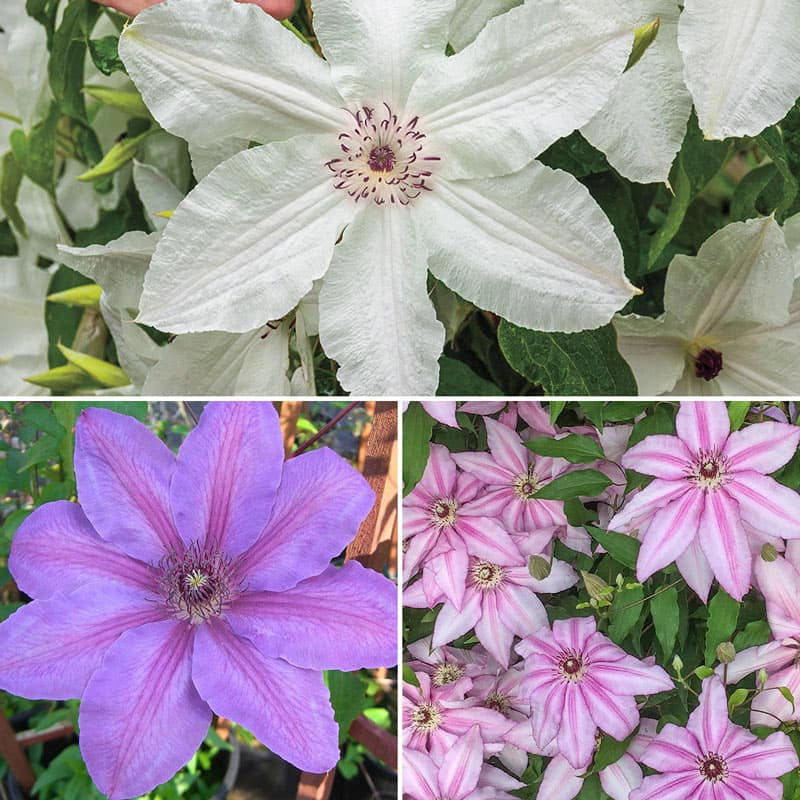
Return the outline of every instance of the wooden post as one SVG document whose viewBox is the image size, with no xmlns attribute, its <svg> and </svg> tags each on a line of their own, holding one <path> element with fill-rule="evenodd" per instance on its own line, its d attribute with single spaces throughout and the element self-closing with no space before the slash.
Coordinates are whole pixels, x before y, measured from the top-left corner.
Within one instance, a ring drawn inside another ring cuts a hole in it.
<svg viewBox="0 0 800 800">
<path fill-rule="evenodd" d="M 28 760 L 9 722 L 4 713 L 0 710 L 0 753 L 6 760 L 11 771 L 21 788 L 27 792 L 31 790 L 35 782 L 35 776 Z"/>
<path fill-rule="evenodd" d="M 297 423 L 304 405 L 302 402 L 285 401 L 281 403 L 279 419 L 284 445 L 285 457 L 288 457 L 292 451 L 296 434 Z"/>
</svg>

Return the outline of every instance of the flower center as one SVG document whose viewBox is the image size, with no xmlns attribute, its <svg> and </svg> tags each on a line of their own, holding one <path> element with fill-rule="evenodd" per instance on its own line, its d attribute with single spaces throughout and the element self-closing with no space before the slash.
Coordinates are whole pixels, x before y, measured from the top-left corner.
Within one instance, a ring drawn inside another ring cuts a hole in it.
<svg viewBox="0 0 800 800">
<path fill-rule="evenodd" d="M 702 757 L 698 758 L 698 765 L 701 776 L 708 782 L 716 783 L 725 779 L 728 775 L 728 767 L 724 758 L 714 752 L 709 752 Z"/>
<path fill-rule="evenodd" d="M 579 682 L 585 674 L 587 669 L 587 665 L 584 660 L 582 655 L 576 651 L 572 650 L 567 650 L 560 653 L 557 665 L 559 671 L 564 679 L 571 682 Z"/>
<path fill-rule="evenodd" d="M 705 348 L 699 352 L 694 361 L 695 376 L 704 380 L 709 381 L 717 377 L 723 368 L 723 357 L 721 352 L 711 348 Z"/>
<path fill-rule="evenodd" d="M 527 502 L 532 499 L 541 486 L 532 464 L 530 465 L 526 473 L 522 473 L 515 478 L 513 486 L 516 496 L 520 499 Z"/>
<path fill-rule="evenodd" d="M 203 548 L 196 540 L 184 553 L 172 552 L 165 556 L 158 565 L 160 572 L 159 583 L 163 599 L 176 618 L 196 624 L 214 616 L 220 616 L 240 592 L 241 587 L 234 575 L 230 558 L 220 550 Z"/>
<path fill-rule="evenodd" d="M 453 498 L 439 498 L 431 507 L 430 511 L 431 519 L 434 525 L 439 528 L 451 526 L 455 523 L 458 504 Z"/>
<path fill-rule="evenodd" d="M 388 204 L 406 206 L 425 190 L 432 190 L 427 181 L 433 174 L 432 169 L 441 158 L 425 153 L 426 136 L 417 130 L 418 117 L 413 117 L 402 123 L 390 106 L 384 104 L 384 111 L 379 115 L 371 108 L 365 106 L 351 114 L 354 125 L 339 135 L 339 145 L 343 155 L 328 161 L 326 165 L 333 173 L 335 188 L 345 191 L 357 202 L 370 199 L 379 205 Z"/>
<path fill-rule="evenodd" d="M 440 663 L 435 669 L 432 682 L 435 686 L 440 687 L 456 681 L 463 675 L 465 670 L 463 666 L 457 664 L 447 663 Z"/>
<path fill-rule="evenodd" d="M 441 714 L 438 708 L 432 704 L 420 704 L 413 709 L 412 716 L 412 723 L 417 730 L 422 732 L 429 733 L 438 729 L 441 722 Z"/>
<path fill-rule="evenodd" d="M 472 567 L 471 574 L 475 585 L 480 589 L 484 591 L 493 590 L 502 583 L 504 576 L 504 571 L 501 566 L 484 561 L 478 559 Z"/>
<path fill-rule="evenodd" d="M 727 481 L 727 459 L 716 451 L 710 452 L 700 451 L 691 466 L 689 479 L 697 486 L 706 491 L 714 491 Z"/>
<path fill-rule="evenodd" d="M 510 706 L 510 701 L 508 697 L 498 692 L 494 692 L 487 697 L 484 705 L 488 708 L 499 712 L 505 714 L 508 710 Z"/>
</svg>

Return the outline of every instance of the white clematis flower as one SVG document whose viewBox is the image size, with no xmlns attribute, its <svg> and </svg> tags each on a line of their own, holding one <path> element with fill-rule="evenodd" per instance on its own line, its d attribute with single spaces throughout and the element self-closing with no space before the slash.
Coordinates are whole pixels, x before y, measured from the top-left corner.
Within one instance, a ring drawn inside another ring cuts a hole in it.
<svg viewBox="0 0 800 800">
<path fill-rule="evenodd" d="M 800 28 L 800 0 L 686 0 L 681 12 L 676 0 L 632 0 L 608 11 L 620 15 L 638 26 L 660 18 L 661 24 L 657 37 L 638 63 L 624 75 L 604 109 L 581 131 L 592 144 L 605 153 L 610 163 L 625 177 L 638 182 L 666 182 L 674 157 L 681 147 L 693 101 L 703 133 L 710 139 L 755 135 L 787 115 L 800 94 L 800 51 L 797 46 L 797 33 Z"/>
<path fill-rule="evenodd" d="M 243 333 L 290 312 L 320 277 L 320 338 L 327 355 L 339 363 L 339 382 L 352 392 L 435 393 L 444 333 L 427 293 L 427 269 L 462 297 L 519 325 L 545 330 L 577 331 L 602 325 L 636 292 L 624 276 L 622 254 L 610 224 L 583 186 L 570 176 L 532 161 L 550 143 L 586 123 L 607 99 L 629 56 L 633 31 L 604 14 L 601 0 L 545 0 L 519 7 L 490 21 L 472 45 L 449 59 L 444 54 L 455 0 L 315 0 L 315 31 L 327 61 L 322 60 L 285 28 L 254 7 L 226 0 L 169 0 L 140 14 L 121 36 L 120 53 L 153 115 L 167 129 L 200 147 L 239 138 L 267 143 L 232 156 L 217 167 L 185 198 L 166 227 L 145 280 L 140 321 L 177 333 L 217 329 Z"/>
<path fill-rule="evenodd" d="M 730 224 L 710 237 L 701 247 L 697 257 L 675 256 L 668 269 L 664 297 L 665 313 L 656 319 L 637 315 L 619 316 L 614 319 L 620 353 L 630 364 L 642 394 L 709 395 L 796 395 L 800 390 L 800 281 L 795 280 L 795 262 L 782 230 L 771 216 Z"/>
</svg>

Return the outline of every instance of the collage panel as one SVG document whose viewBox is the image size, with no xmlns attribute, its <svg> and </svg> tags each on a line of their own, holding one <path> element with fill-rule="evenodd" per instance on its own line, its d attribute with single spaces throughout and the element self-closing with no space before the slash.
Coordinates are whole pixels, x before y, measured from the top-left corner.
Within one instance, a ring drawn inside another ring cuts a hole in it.
<svg viewBox="0 0 800 800">
<path fill-rule="evenodd" d="M 397 797 L 397 405 L 385 402 L 336 402 L 74 401 L 0 403 L 0 796 L 5 800 L 178 800 L 310 800 L 370 800 Z"/>
<path fill-rule="evenodd" d="M 411 403 L 404 417 L 403 584 L 403 796 L 408 800 L 491 798 L 495 800 L 738 800 L 742 798 L 793 800 L 799 791 L 800 603 L 800 421 L 796 402 L 732 401 L 472 401 Z"/>
</svg>

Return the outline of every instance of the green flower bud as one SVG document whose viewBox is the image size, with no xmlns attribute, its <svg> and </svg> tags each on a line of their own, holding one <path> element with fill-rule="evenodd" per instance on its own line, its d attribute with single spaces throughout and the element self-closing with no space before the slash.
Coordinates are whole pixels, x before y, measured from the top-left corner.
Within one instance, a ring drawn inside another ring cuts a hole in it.
<svg viewBox="0 0 800 800">
<path fill-rule="evenodd" d="M 717 659 L 723 664 L 728 664 L 732 662 L 736 655 L 736 650 L 732 642 L 726 641 L 719 645 L 716 650 Z"/>
<path fill-rule="evenodd" d="M 612 587 L 607 584 L 598 576 L 582 570 L 581 574 L 586 590 L 591 598 L 599 601 L 604 599 L 613 591 Z"/>
<path fill-rule="evenodd" d="M 766 562 L 774 562 L 777 558 L 778 554 L 776 548 L 770 543 L 765 543 L 761 550 L 761 558 Z"/>
<path fill-rule="evenodd" d="M 530 556 L 528 567 L 530 575 L 537 580 L 542 580 L 548 577 L 551 571 L 551 562 L 545 557 L 538 555 Z"/>
</svg>

